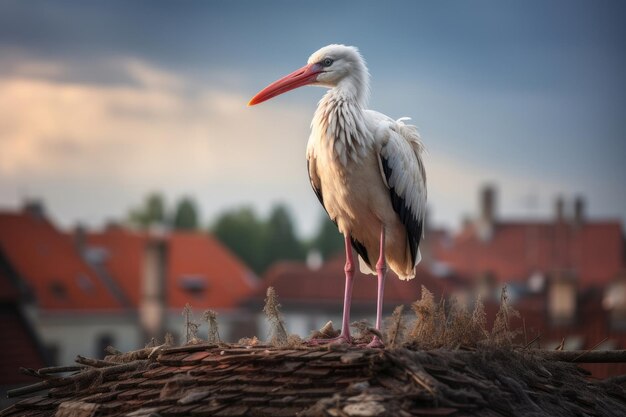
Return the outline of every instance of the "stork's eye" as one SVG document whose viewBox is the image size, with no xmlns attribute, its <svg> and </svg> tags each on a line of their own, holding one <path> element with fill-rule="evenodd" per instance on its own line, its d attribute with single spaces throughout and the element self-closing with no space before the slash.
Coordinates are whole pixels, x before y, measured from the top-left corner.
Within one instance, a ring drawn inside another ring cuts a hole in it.
<svg viewBox="0 0 626 417">
<path fill-rule="evenodd" d="M 328 67 L 332 65 L 333 64 L 333 60 L 330 58 L 326 58 L 322 61 L 322 65 L 326 67 Z"/>
</svg>

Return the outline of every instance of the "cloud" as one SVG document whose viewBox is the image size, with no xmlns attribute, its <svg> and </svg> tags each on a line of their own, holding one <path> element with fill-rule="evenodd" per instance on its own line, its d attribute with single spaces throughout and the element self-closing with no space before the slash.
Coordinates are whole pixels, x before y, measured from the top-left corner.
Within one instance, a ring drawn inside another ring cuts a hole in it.
<svg viewBox="0 0 626 417">
<path fill-rule="evenodd" d="M 54 175 L 64 172 L 72 175 L 94 177 L 112 175 L 136 180 L 162 178 L 167 182 L 176 179 L 183 181 L 193 178 L 245 180 L 253 171 L 257 180 L 282 178 L 281 167 L 291 167 L 290 158 L 277 163 L 276 153 L 302 155 L 307 134 L 308 116 L 296 108 L 259 108 L 254 110 L 246 108 L 247 97 L 237 93 L 216 90 L 206 86 L 196 86 L 176 76 L 137 60 L 119 60 L 120 65 L 137 81 L 136 85 L 104 86 L 45 80 L 39 77 L 15 76 L 0 80 L 0 169 L 1 175 L 18 176 L 23 173 Z M 284 143 L 283 138 L 292 135 L 303 139 Z M 103 168 L 108 165 L 115 165 L 115 173 Z M 279 121 L 270 115 L 275 112 L 282 115 Z"/>
</svg>

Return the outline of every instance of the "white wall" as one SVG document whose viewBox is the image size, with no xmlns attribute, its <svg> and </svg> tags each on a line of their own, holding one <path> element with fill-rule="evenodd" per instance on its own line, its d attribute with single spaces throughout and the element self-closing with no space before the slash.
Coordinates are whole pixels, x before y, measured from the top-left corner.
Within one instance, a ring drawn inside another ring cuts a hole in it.
<svg viewBox="0 0 626 417">
<path fill-rule="evenodd" d="M 104 352 L 98 350 L 98 341 L 104 335 L 111 335 L 113 339 L 113 346 L 123 352 L 145 347 L 142 339 L 142 333 L 135 314 L 114 313 L 77 313 L 40 314 L 34 317 L 33 326 L 46 347 L 53 345 L 58 349 L 57 361 L 59 365 L 68 365 L 73 364 L 77 354 L 92 358 L 103 358 Z"/>
</svg>

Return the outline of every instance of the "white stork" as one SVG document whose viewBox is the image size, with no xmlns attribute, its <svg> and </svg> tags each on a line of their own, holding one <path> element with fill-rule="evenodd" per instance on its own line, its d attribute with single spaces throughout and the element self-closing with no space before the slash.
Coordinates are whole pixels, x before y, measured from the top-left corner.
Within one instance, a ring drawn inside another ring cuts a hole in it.
<svg viewBox="0 0 626 417">
<path fill-rule="evenodd" d="M 420 260 L 419 246 L 422 235 L 426 201 L 426 177 L 421 155 L 423 148 L 416 126 L 404 124 L 405 118 L 394 120 L 380 113 L 366 109 L 369 91 L 369 74 L 364 61 L 357 48 L 343 45 L 329 45 L 312 54 L 307 65 L 269 85 L 250 100 L 249 107 L 301 86 L 314 85 L 331 88 L 320 101 L 311 124 L 311 132 L 307 147 L 307 165 L 311 184 L 320 202 L 345 238 L 346 259 L 344 308 L 341 334 L 336 339 L 352 343 L 349 329 L 351 296 L 355 269 L 352 248 L 358 253 L 361 272 L 377 274 L 378 280 L 376 329 L 380 331 L 385 277 L 387 265 L 403 280 L 414 279 L 416 265 Z M 374 337 L 370 346 L 383 346 L 378 337 Z"/>
</svg>

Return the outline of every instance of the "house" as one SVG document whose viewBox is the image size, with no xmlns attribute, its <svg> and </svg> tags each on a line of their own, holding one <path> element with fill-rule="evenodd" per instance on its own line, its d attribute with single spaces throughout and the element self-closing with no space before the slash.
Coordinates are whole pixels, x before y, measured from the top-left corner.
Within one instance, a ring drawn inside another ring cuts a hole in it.
<svg viewBox="0 0 626 417">
<path fill-rule="evenodd" d="M 86 239 L 88 250 L 101 254 L 100 264 L 128 295 L 131 306 L 139 312 L 146 337 L 158 336 L 161 340 L 166 331 L 174 335 L 178 340 L 182 340 L 183 317 L 181 313 L 188 302 L 197 313 L 209 309 L 217 311 L 220 317 L 221 338 L 232 341 L 251 334 L 250 316 L 238 306 L 256 289 L 258 280 L 251 270 L 224 246 L 209 234 L 201 232 L 187 232 L 173 231 L 162 234 L 139 232 L 116 226 L 111 226 L 100 232 L 88 233 Z"/>
<path fill-rule="evenodd" d="M 589 219 L 585 213 L 585 201 L 579 197 L 574 201 L 570 218 L 566 216 L 563 198 L 556 199 L 554 217 L 549 220 L 510 220 L 497 218 L 496 190 L 486 186 L 481 192 L 479 201 L 480 213 L 474 221 L 468 221 L 456 235 L 436 234 L 428 239 L 430 256 L 438 265 L 460 277 L 464 284 L 452 291 L 457 298 L 472 301 L 479 293 L 491 300 L 498 297 L 501 287 L 506 284 L 514 306 L 520 313 L 526 333 L 541 334 L 541 345 L 552 350 L 564 342 L 564 349 L 626 349 L 626 269 L 624 257 L 625 247 L 621 223 L 617 220 Z M 604 365 L 587 366 L 598 377 L 626 372 L 626 367 Z"/>
<path fill-rule="evenodd" d="M 564 202 L 560 197 L 556 202 L 554 218 L 550 220 L 505 220 L 497 217 L 496 189 L 488 186 L 481 191 L 479 216 L 473 221 L 467 222 L 459 233 L 451 237 L 436 239 L 432 256 L 447 265 L 458 274 L 472 280 L 489 278 L 499 283 L 521 284 L 533 287 L 541 286 L 552 276 L 565 273 L 572 276 L 578 289 L 583 290 L 593 287 L 604 288 L 619 276 L 625 268 L 624 257 L 625 249 L 621 222 L 614 220 L 591 220 L 585 214 L 585 201 L 580 197 L 575 200 L 572 218 L 565 217 Z"/>
<path fill-rule="evenodd" d="M 32 298 L 23 305 L 26 312 L 26 316 L 45 347 L 48 360 L 53 364 L 72 362 L 76 354 L 100 356 L 107 345 L 114 344 L 123 349 L 132 349 L 142 342 L 137 331 L 137 314 L 119 295 L 121 291 L 117 283 L 97 273 L 77 249 L 71 238 L 57 229 L 46 216 L 41 204 L 32 202 L 19 212 L 0 212 L 0 248 L 8 265 L 14 270 L 18 278 L 32 292 Z"/>
<path fill-rule="evenodd" d="M 47 361 L 52 364 L 71 363 L 77 354 L 101 358 L 106 347 L 110 345 L 124 351 L 135 349 L 155 337 L 162 341 L 167 330 L 180 340 L 183 320 L 181 313 L 187 302 L 197 310 L 213 309 L 220 313 L 221 335 L 226 341 L 250 335 L 250 318 L 238 305 L 255 289 L 256 278 L 243 263 L 209 234 L 197 232 L 139 232 L 114 226 L 93 234 L 80 226 L 70 233 L 59 231 L 46 215 L 42 205 L 31 201 L 20 211 L 0 211 L 0 253 L 7 268 L 14 272 L 15 280 L 33 295 L 21 301 L 24 316 L 45 348 Z"/>
</svg>

